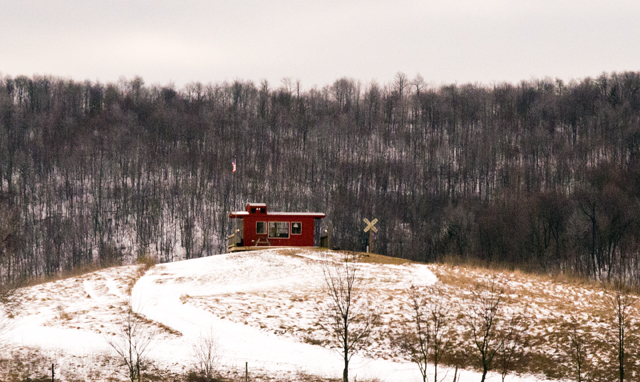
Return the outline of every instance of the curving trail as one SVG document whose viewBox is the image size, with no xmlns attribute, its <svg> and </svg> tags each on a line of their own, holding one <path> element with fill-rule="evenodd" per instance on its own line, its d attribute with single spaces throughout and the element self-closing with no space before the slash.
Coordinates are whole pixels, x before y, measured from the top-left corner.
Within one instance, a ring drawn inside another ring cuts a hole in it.
<svg viewBox="0 0 640 382">
<path fill-rule="evenodd" d="M 155 357 L 176 365 L 188 363 L 191 345 L 203 331 L 213 328 L 223 348 L 223 363 L 232 368 L 243 369 L 247 361 L 251 370 L 285 379 L 299 371 L 326 377 L 340 377 L 342 372 L 341 359 L 336 351 L 304 343 L 294 336 L 281 336 L 282 332 L 262 323 L 287 311 L 300 309 L 295 302 L 288 302 L 290 294 L 300 295 L 321 293 L 324 283 L 322 264 L 316 252 L 298 252 L 297 256 L 278 254 L 275 249 L 252 252 L 231 254 L 158 265 L 141 278 L 133 289 L 133 297 L 144 315 L 183 333 L 181 340 L 162 343 L 154 349 Z M 403 266 L 359 264 L 359 272 L 379 289 L 385 287 L 396 290 L 415 284 L 429 284 L 438 280 L 425 265 L 411 265 Z M 421 380 L 415 364 L 354 356 L 351 362 L 350 374 L 358 379 L 377 378 L 383 381 L 411 382 Z M 233 321 L 234 306 L 228 311 L 220 311 L 220 305 L 230 304 L 230 298 L 239 307 L 253 304 L 259 307 L 250 314 L 244 314 L 238 323 Z"/>
</svg>

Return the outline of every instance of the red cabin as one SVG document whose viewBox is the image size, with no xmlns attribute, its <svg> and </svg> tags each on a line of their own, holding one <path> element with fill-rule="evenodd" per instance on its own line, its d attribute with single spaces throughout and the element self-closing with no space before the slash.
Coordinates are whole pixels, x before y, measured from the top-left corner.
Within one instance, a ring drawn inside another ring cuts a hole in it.
<svg viewBox="0 0 640 382">
<path fill-rule="evenodd" d="M 271 246 L 276 247 L 303 246 L 314 246 L 315 236 L 315 220 L 325 218 L 325 213 L 303 212 L 269 212 L 266 203 L 248 203 L 245 211 L 232 212 L 229 216 L 234 221 L 233 230 L 234 234 L 229 237 L 229 252 L 249 250 Z"/>
</svg>

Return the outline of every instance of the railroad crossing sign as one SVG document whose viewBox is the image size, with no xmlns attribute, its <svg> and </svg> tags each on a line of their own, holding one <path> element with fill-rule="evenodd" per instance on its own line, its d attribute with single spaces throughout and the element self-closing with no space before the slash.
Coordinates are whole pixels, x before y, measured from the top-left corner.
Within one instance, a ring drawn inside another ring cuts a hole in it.
<svg viewBox="0 0 640 382">
<path fill-rule="evenodd" d="M 376 227 L 373 226 L 378 222 L 378 218 L 375 218 L 371 221 L 367 220 L 369 219 L 364 218 L 363 220 L 367 225 L 365 229 L 364 228 L 364 232 L 369 232 L 369 244 L 367 247 L 367 252 L 370 253 L 372 252 L 372 233 L 378 231 Z"/>
<path fill-rule="evenodd" d="M 364 230 L 364 232 L 368 232 L 370 230 L 374 232 L 376 232 L 378 231 L 376 227 L 373 226 L 378 222 L 378 220 L 377 218 L 373 219 L 374 220 L 370 222 L 368 219 L 364 218 L 363 220 L 367 225 L 367 226 Z"/>
</svg>

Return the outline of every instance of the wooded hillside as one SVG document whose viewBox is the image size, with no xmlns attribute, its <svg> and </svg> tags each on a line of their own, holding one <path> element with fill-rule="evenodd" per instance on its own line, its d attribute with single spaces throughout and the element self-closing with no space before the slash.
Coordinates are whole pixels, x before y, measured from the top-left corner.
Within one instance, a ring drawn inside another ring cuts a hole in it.
<svg viewBox="0 0 640 382">
<path fill-rule="evenodd" d="M 225 252 L 229 210 L 243 209 L 245 202 L 267 202 L 272 210 L 326 212 L 325 226 L 331 226 L 332 244 L 344 249 L 364 250 L 368 239 L 362 218 L 379 218 L 373 249 L 379 253 L 431 262 L 452 255 L 546 271 L 572 272 L 592 277 L 640 275 L 640 73 L 627 72 L 570 82 L 538 80 L 516 84 L 427 86 L 420 76 L 412 80 L 400 72 L 389 85 L 365 84 L 342 78 L 330 86 L 301 91 L 299 84 L 288 80 L 278 85 L 238 81 L 206 85 L 194 83 L 183 88 L 145 85 L 141 78 L 105 84 L 50 77 L 5 77 L 0 80 L 0 281 L 5 282 L 19 277 L 50 276 L 88 263 L 113 264 L 150 253 L 163 262 Z M 231 161 L 236 159 L 238 171 L 231 173 Z"/>
</svg>

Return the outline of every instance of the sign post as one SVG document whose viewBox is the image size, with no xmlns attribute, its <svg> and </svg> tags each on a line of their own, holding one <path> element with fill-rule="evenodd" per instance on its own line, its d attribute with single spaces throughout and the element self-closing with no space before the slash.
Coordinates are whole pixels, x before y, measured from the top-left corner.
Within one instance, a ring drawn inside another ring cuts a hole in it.
<svg viewBox="0 0 640 382">
<path fill-rule="evenodd" d="M 377 234 L 377 228 L 373 226 L 378 222 L 378 218 L 374 218 L 371 222 L 366 218 L 362 219 L 367 225 L 365 229 L 364 228 L 364 233 L 369 232 L 369 244 L 367 249 L 367 253 L 371 253 L 373 252 L 372 239 L 372 232 L 376 232 Z"/>
</svg>

